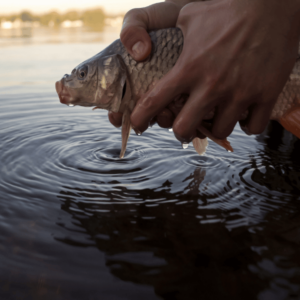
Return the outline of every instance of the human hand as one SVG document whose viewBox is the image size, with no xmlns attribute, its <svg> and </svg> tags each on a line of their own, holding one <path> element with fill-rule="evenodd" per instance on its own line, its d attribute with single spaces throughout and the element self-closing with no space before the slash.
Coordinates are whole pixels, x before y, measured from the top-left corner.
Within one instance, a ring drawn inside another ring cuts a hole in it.
<svg viewBox="0 0 300 300">
<path fill-rule="evenodd" d="M 146 130 L 151 119 L 163 111 L 178 95 L 185 94 L 189 95 L 187 102 L 177 116 L 173 124 L 173 131 L 178 140 L 182 142 L 190 142 L 197 134 L 197 129 L 207 114 L 215 108 L 215 114 L 213 119 L 212 134 L 217 138 L 223 139 L 230 135 L 236 123 L 248 108 L 249 114 L 244 124 L 249 133 L 257 134 L 263 131 L 268 121 L 274 104 L 285 84 L 297 57 L 300 24 L 299 9 L 299 4 L 293 0 L 286 2 L 267 0 L 211 0 L 213 1 L 191 3 L 183 7 L 178 18 L 177 25 L 183 31 L 184 39 L 184 45 L 182 53 L 173 69 L 158 82 L 156 86 L 139 100 L 131 116 L 131 123 L 137 131 L 142 132 Z"/>
<path fill-rule="evenodd" d="M 166 2 L 157 3 L 147 7 L 130 10 L 124 17 L 123 25 L 120 37 L 123 44 L 134 59 L 138 61 L 145 60 L 151 52 L 151 41 L 148 32 L 152 30 L 156 30 L 166 28 L 175 27 L 180 10 L 184 5 L 193 1 L 187 0 L 166 0 Z M 171 128 L 174 120 L 174 114 L 169 109 L 165 108 L 157 115 L 155 121 L 152 117 L 152 123 L 157 122 L 160 127 L 167 128 Z M 116 127 L 120 127 L 122 124 L 122 114 L 120 113 L 109 112 L 108 117 L 110 122 Z"/>
</svg>

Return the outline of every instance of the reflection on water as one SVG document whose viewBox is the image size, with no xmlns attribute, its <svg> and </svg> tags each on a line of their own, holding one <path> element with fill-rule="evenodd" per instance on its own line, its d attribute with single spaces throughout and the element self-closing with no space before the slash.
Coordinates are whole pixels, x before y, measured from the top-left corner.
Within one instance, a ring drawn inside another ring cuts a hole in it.
<svg viewBox="0 0 300 300">
<path fill-rule="evenodd" d="M 102 42 L 108 44 L 113 40 L 118 38 L 119 34 L 120 28 L 106 27 L 104 31 L 102 26 L 99 30 L 83 27 L 68 28 L 56 27 L 36 27 L 19 27 L 21 28 L 1 29 L 0 27 L 0 47 L 9 46 L 22 46 L 30 44 L 42 44 L 46 43 L 50 44 L 65 43 L 91 43 Z"/>
<path fill-rule="evenodd" d="M 80 43 L 85 37 L 77 32 L 79 39 L 75 44 L 64 43 L 50 44 L 52 37 L 44 37 L 41 44 L 30 43 L 26 45 L 22 44 L 25 37 L 0 49 L 0 63 L 7 72 L 0 74 L 0 251 L 0 299 L 245 299 L 299 299 L 300 295 L 300 198 L 299 194 L 300 180 L 300 142 L 274 121 L 259 137 L 245 136 L 237 126 L 230 140 L 235 152 L 229 154 L 211 141 L 206 155 L 200 156 L 190 147 L 184 151 L 171 132 L 155 126 L 141 136 L 131 136 L 124 161 L 118 158 L 122 133 L 108 123 L 106 112 L 79 107 L 70 108 L 60 104 L 54 90 L 54 82 L 80 62 L 103 49 L 106 45 L 103 41 Z M 57 40 L 64 41 L 67 31 L 56 34 Z"/>
<path fill-rule="evenodd" d="M 19 28 L 5 29 L 0 29 L 0 37 L 3 38 L 14 38 L 21 37 L 25 38 L 32 37 L 33 35 L 33 28 L 31 27 L 23 27 Z"/>
</svg>

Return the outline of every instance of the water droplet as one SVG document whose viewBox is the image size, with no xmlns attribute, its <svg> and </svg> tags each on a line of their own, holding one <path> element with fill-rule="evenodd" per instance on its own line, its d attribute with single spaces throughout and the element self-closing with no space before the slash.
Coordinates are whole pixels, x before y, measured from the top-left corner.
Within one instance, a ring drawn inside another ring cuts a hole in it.
<svg viewBox="0 0 300 300">
<path fill-rule="evenodd" d="M 173 129 L 171 128 L 168 129 L 169 132 L 173 132 Z"/>
<path fill-rule="evenodd" d="M 183 149 L 187 149 L 189 144 L 184 142 L 183 144 L 182 142 L 182 147 Z"/>
<path fill-rule="evenodd" d="M 227 149 L 227 152 L 232 153 L 232 151 Z"/>
<path fill-rule="evenodd" d="M 68 104 L 69 107 L 74 107 L 74 104 Z"/>
<path fill-rule="evenodd" d="M 141 136 L 141 133 L 138 132 L 137 135 L 140 136 Z"/>
<path fill-rule="evenodd" d="M 142 133 L 137 129 L 133 128 L 134 132 L 135 130 L 136 135 L 140 136 Z"/>
</svg>

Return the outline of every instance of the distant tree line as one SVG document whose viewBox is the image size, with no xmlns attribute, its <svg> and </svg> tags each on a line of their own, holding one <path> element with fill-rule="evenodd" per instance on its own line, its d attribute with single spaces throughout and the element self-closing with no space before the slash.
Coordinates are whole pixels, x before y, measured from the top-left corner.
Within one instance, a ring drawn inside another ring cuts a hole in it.
<svg viewBox="0 0 300 300">
<path fill-rule="evenodd" d="M 17 18 L 25 22 L 33 22 L 37 21 L 43 26 L 49 26 L 50 23 L 53 26 L 59 26 L 63 22 L 67 20 L 74 21 L 79 20 L 83 21 L 84 25 L 96 29 L 100 29 L 104 27 L 106 15 L 101 8 L 92 9 L 79 12 L 74 10 L 61 14 L 55 11 L 52 11 L 41 15 L 37 15 L 32 13 L 28 11 L 24 11 L 18 14 L 14 14 L 5 16 L 0 16 L 0 22 L 3 20 L 14 22 Z"/>
</svg>

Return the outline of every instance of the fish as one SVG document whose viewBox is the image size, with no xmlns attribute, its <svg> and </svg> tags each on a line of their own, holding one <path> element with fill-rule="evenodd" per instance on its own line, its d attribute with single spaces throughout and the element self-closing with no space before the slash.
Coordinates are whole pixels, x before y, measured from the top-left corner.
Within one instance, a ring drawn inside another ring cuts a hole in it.
<svg viewBox="0 0 300 300">
<path fill-rule="evenodd" d="M 184 41 L 182 31 L 178 28 L 170 28 L 149 32 L 152 43 L 152 50 L 146 61 L 138 62 L 133 59 L 119 39 L 115 41 L 102 51 L 81 63 L 72 70 L 71 74 L 66 74 L 54 84 L 61 103 L 71 106 L 93 107 L 123 114 L 122 121 L 122 140 L 120 158 L 124 157 L 131 129 L 130 116 L 139 98 L 154 87 L 159 80 L 172 69 L 182 52 Z M 300 139 L 300 60 L 297 59 L 290 75 L 274 106 L 270 119 L 278 121 L 286 129 Z M 212 135 L 205 121 L 213 118 L 214 112 L 213 110 L 205 117 L 200 129 L 201 133 L 232 153 L 233 149 L 229 141 L 217 139 Z M 179 95 L 168 107 L 175 115 L 179 112 L 189 95 Z M 196 137 L 193 141 L 194 148 L 200 155 L 204 154 L 208 144 L 207 138 L 203 139 Z M 248 112 L 246 111 L 240 119 L 246 119 Z M 298 53 L 300 57 L 300 47 Z"/>
</svg>

